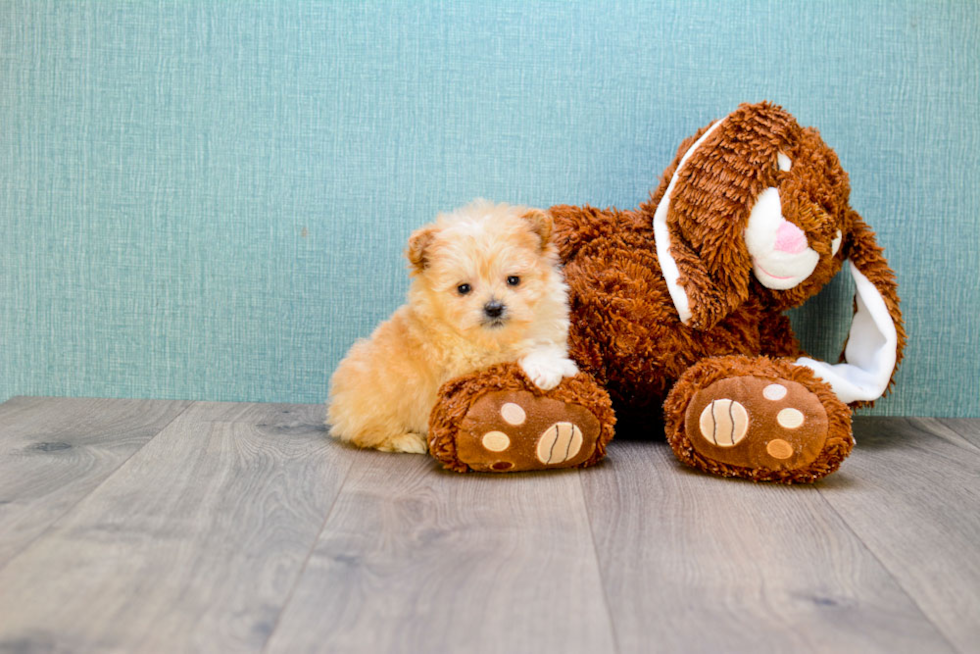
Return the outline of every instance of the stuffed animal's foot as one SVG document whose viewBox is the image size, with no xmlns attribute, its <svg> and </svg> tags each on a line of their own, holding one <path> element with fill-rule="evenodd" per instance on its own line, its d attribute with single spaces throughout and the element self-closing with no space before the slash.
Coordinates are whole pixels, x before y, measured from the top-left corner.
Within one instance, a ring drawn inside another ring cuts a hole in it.
<svg viewBox="0 0 980 654">
<path fill-rule="evenodd" d="M 474 470 L 499 472 L 562 467 L 574 467 L 587 462 L 594 453 L 600 430 L 599 420 L 583 407 L 544 397 L 537 397 L 529 391 L 496 391 L 487 394 L 475 402 L 463 420 L 456 444 L 457 457 Z"/>
<path fill-rule="evenodd" d="M 451 381 L 444 386 L 430 420 L 429 440 L 430 452 L 448 468 L 462 472 L 467 470 L 505 472 L 589 466 L 603 457 L 606 444 L 611 437 L 614 420 L 608 395 L 584 374 L 566 379 L 555 389 L 544 393 L 515 365 L 507 364 Z"/>
<path fill-rule="evenodd" d="M 706 359 L 686 372 L 673 388 L 665 404 L 668 439 L 677 457 L 691 466 L 719 475 L 789 483 L 814 481 L 836 470 L 853 446 L 850 428 L 850 410 L 838 400 L 831 389 L 806 369 L 781 360 L 732 356 Z"/>
</svg>

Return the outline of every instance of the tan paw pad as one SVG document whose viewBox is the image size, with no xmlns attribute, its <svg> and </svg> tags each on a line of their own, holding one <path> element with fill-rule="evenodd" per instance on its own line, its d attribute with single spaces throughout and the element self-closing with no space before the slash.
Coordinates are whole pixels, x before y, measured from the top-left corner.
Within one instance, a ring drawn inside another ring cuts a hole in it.
<svg viewBox="0 0 980 654">
<path fill-rule="evenodd" d="M 568 422 L 559 422 L 546 429 L 540 436 L 536 450 L 537 459 L 542 463 L 548 465 L 560 463 L 573 459 L 580 451 L 583 440 L 582 431 L 575 424 Z"/>
<path fill-rule="evenodd" d="M 767 452 L 773 457 L 781 460 L 790 458 L 794 453 L 792 445 L 783 439 L 774 439 L 767 444 Z"/>
<path fill-rule="evenodd" d="M 784 385 L 775 383 L 774 384 L 770 384 L 763 389 L 763 396 L 767 399 L 773 401 L 778 401 L 784 398 L 789 390 Z"/>
<path fill-rule="evenodd" d="M 514 426 L 521 426 L 526 420 L 526 413 L 521 406 L 512 402 L 504 404 L 501 408 L 500 413 L 505 422 Z"/>
<path fill-rule="evenodd" d="M 724 447 L 730 447 L 735 445 L 745 437 L 749 426 L 749 416 L 744 406 L 738 402 L 730 399 L 718 399 L 711 402 L 701 413 L 699 424 L 702 436 L 717 445 Z"/>
<path fill-rule="evenodd" d="M 793 408 L 784 408 L 777 415 L 777 423 L 784 428 L 789 429 L 796 429 L 803 425 L 805 418 L 803 413 L 797 409 Z"/>
<path fill-rule="evenodd" d="M 510 444 L 510 438 L 504 433 L 500 431 L 492 431 L 485 433 L 481 440 L 483 447 L 492 452 L 502 452 L 509 448 Z"/>
</svg>

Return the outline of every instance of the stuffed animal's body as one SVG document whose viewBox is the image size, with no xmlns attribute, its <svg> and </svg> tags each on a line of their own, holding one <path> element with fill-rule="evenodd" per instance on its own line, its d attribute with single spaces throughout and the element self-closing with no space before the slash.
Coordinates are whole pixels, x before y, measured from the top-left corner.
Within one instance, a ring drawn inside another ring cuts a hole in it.
<svg viewBox="0 0 980 654">
<path fill-rule="evenodd" d="M 569 285 L 572 314 L 570 356 L 610 392 L 621 421 L 625 415 L 642 420 L 660 416 L 668 391 L 687 369 L 705 358 L 732 354 L 780 356 L 796 356 L 800 354 L 786 317 L 756 301 L 747 303 L 704 332 L 682 323 L 673 305 L 655 252 L 651 214 L 640 211 L 624 211 L 561 206 L 552 208 L 558 241 L 565 244 L 562 253 Z M 585 243 L 579 242 L 581 236 L 595 229 L 605 233 L 591 234 Z"/>
<path fill-rule="evenodd" d="M 616 410 L 633 431 L 644 425 L 659 432 L 661 423 L 678 459 L 716 474 L 786 482 L 815 480 L 835 470 L 852 447 L 849 407 L 873 402 L 889 388 L 905 342 L 894 277 L 866 223 L 849 205 L 849 182 L 834 153 L 813 128 L 802 128 L 781 108 L 765 103 L 744 106 L 685 140 L 650 200 L 633 211 L 557 205 L 550 211 L 570 293 L 570 354 L 588 381 L 609 392 Z M 805 357 L 783 312 L 814 296 L 847 262 L 856 283 L 855 319 L 841 364 L 831 365 Z M 451 467 L 488 469 L 507 452 L 480 452 L 479 440 L 496 417 L 470 415 L 464 422 L 457 402 L 457 420 L 446 419 L 452 389 L 446 389 L 443 410 L 436 406 L 429 440 L 433 453 Z M 554 425 L 575 423 L 559 409 L 550 409 L 543 435 Z M 464 448 L 475 463 L 458 460 L 455 444 L 464 440 L 477 445 Z M 612 432 L 594 429 L 596 450 L 602 450 Z M 542 458 L 514 469 L 562 467 Z M 507 405 L 523 404 L 513 387 Z M 530 432 L 523 437 L 539 443 L 544 436 Z M 565 394 L 563 405 L 569 409 L 576 403 Z M 476 377 L 468 388 L 481 387 Z"/>
</svg>

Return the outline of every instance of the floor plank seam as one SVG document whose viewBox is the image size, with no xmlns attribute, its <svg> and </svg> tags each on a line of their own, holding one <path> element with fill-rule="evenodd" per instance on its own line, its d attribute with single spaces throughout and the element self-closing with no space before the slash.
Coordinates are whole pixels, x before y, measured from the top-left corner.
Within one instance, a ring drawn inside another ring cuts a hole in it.
<svg viewBox="0 0 980 654">
<path fill-rule="evenodd" d="M 60 515 L 49 524 L 40 532 L 28 541 L 2 564 L 0 564 L 0 572 L 21 556 L 59 524 L 82 503 L 97 491 L 135 456 L 140 452 L 151 442 L 167 429 L 198 402 L 189 401 L 187 405 L 155 433 L 123 460 L 97 484 L 74 502 Z"/>
<path fill-rule="evenodd" d="M 350 477 L 354 463 L 352 459 L 348 464 L 342 481 L 333 500 L 325 514 L 321 526 L 316 533 L 305 558 L 297 573 L 293 583 L 282 604 L 267 638 L 264 643 L 260 653 L 266 653 L 279 628 L 283 616 L 290 605 L 304 575 L 307 567 L 319 543 L 328 522 L 333 513 Z"/>
<path fill-rule="evenodd" d="M 943 630 L 925 611 L 919 601 L 915 598 L 891 569 L 851 525 L 846 518 L 829 500 L 824 494 L 823 489 L 818 489 L 818 494 L 821 499 L 842 522 L 845 527 L 864 548 L 868 553 L 889 576 L 899 589 L 919 612 L 928 624 L 932 625 L 936 632 L 949 646 L 951 651 L 962 652 Z"/>
<path fill-rule="evenodd" d="M 965 444 L 970 450 L 974 451 L 980 455 L 980 446 L 973 442 L 972 438 L 956 427 L 957 423 L 948 419 L 940 418 L 929 418 L 938 422 L 938 423 L 961 439 L 963 444 Z M 923 420 L 923 418 L 915 417 L 910 417 L 905 419 L 916 428 L 921 429 L 916 422 Z"/>
<path fill-rule="evenodd" d="M 580 493 L 589 527 L 589 534 L 593 548 L 594 558 L 601 588 L 603 597 L 603 603 L 605 607 L 611 633 L 613 643 L 614 651 L 618 653 L 622 651 L 619 642 L 617 632 L 613 618 L 610 601 L 600 559 L 591 512 L 585 494 L 585 489 L 581 470 L 577 470 L 577 476 Z"/>
</svg>

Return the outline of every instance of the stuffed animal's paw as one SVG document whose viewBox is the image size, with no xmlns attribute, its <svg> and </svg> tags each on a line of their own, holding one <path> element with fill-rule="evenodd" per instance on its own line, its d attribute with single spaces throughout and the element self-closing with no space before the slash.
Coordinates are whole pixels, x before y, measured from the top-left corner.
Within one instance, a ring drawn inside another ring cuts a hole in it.
<svg viewBox="0 0 980 654">
<path fill-rule="evenodd" d="M 443 386 L 429 422 L 429 450 L 446 467 L 459 472 L 470 471 L 505 472 L 591 466 L 601 459 L 612 436 L 615 420 L 608 394 L 586 373 L 566 378 L 554 389 L 543 393 L 517 364 L 507 362 L 448 382 Z"/>
<path fill-rule="evenodd" d="M 698 364 L 699 370 L 684 375 L 671 392 L 665 407 L 672 424 L 668 425 L 668 438 L 678 458 L 688 464 L 719 475 L 788 482 L 811 482 L 835 471 L 854 443 L 850 434 L 849 409 L 839 402 L 826 384 L 787 362 L 741 357 L 723 357 Z"/>
<path fill-rule="evenodd" d="M 600 425 L 595 416 L 582 407 L 547 398 L 538 397 L 527 391 L 489 393 L 474 404 L 464 420 L 456 445 L 459 458 L 472 469 L 498 472 L 563 467 L 573 467 L 583 464 L 593 455 L 600 432 Z"/>
</svg>

